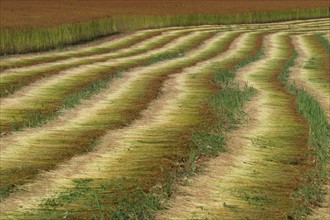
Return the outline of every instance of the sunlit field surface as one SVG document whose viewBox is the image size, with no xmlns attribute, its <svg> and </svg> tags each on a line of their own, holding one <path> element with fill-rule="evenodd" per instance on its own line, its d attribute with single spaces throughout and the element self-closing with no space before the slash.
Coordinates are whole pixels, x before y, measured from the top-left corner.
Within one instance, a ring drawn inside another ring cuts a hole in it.
<svg viewBox="0 0 330 220">
<path fill-rule="evenodd" d="M 239 17 L 210 15 L 185 17 L 181 15 L 148 17 L 114 18 L 76 26 L 57 26 L 49 31 L 78 30 L 88 33 L 103 31 L 111 24 L 121 32 L 96 41 L 65 48 L 34 48 L 39 53 L 30 53 L 33 42 L 24 40 L 19 44 L 12 38 L 13 45 L 21 45 L 7 55 L 4 51 L 0 59 L 0 125 L 1 131 L 0 190 L 1 206 L 0 219 L 326 219 L 330 218 L 329 184 L 330 122 L 330 21 L 328 8 L 303 11 L 297 9 L 294 13 L 250 14 Z M 268 17 L 278 22 L 251 22 L 255 19 L 264 19 Z M 12 29 L 14 36 L 25 36 L 24 30 Z M 37 42 L 48 34 L 41 29 L 27 29 L 45 34 Z M 224 24 L 216 24 L 224 18 L 233 19 Z M 18 49 L 27 48 L 24 54 L 16 54 Z M 245 17 L 250 22 L 240 22 Z"/>
</svg>

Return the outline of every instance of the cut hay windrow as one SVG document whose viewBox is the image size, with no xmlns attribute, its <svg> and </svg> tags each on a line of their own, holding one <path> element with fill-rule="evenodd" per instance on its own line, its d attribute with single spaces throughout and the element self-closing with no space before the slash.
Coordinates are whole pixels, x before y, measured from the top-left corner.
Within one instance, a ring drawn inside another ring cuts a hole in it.
<svg viewBox="0 0 330 220">
<path fill-rule="evenodd" d="M 79 47 L 71 49 L 67 49 L 63 51 L 55 52 L 46 52 L 37 54 L 21 55 L 13 56 L 8 58 L 2 57 L 0 59 L 0 68 L 1 72 L 7 69 L 12 68 L 16 68 L 26 66 L 35 65 L 41 63 L 53 62 L 62 60 L 70 58 L 86 57 L 95 55 L 102 54 L 112 53 L 123 48 L 127 49 L 154 37 L 173 31 L 183 31 L 196 30 L 212 29 L 211 25 L 206 27 L 192 27 L 170 28 L 157 29 L 153 30 L 148 30 L 138 31 L 132 34 L 125 35 L 125 36 L 112 39 L 113 38 L 107 39 L 104 43 L 100 43 L 96 45 L 85 46 L 81 48 Z"/>
<path fill-rule="evenodd" d="M 145 31 L 139 31 L 130 35 L 128 35 L 118 39 L 114 39 L 113 41 L 103 43 L 96 46 L 85 47 L 80 49 L 72 50 L 57 52 L 51 52 L 38 54 L 26 55 L 19 55 L 7 58 L 1 57 L 0 70 L 3 71 L 10 68 L 15 68 L 25 66 L 34 65 L 40 63 L 57 61 L 73 57 L 80 57 L 111 52 L 120 49 L 124 47 L 128 47 L 147 39 L 161 34 L 162 30 L 149 30 Z"/>
<path fill-rule="evenodd" d="M 202 123 L 206 113 L 201 113 L 201 108 L 214 90 L 213 86 L 209 84 L 214 72 L 222 68 L 232 68 L 242 59 L 250 56 L 250 52 L 255 50 L 255 42 L 261 39 L 257 32 L 243 35 L 232 43 L 230 49 L 223 54 L 218 55 L 210 60 L 206 60 L 173 75 L 164 82 L 162 90 L 163 94 L 148 107 L 142 114 L 142 118 L 134 122 L 131 126 L 111 132 L 103 139 L 100 145 L 96 146 L 95 151 L 89 154 L 76 157 L 63 164 L 50 175 L 48 180 L 52 184 L 42 193 L 21 192 L 24 194 L 16 193 L 20 198 L 29 200 L 28 206 L 19 207 L 24 202 L 13 195 L 4 201 L 5 204 L 15 205 L 15 209 L 7 209 L 3 206 L 4 214 L 16 211 L 23 212 L 27 208 L 37 213 L 31 213 L 34 218 L 39 218 L 48 212 L 49 205 L 53 201 L 60 206 L 52 206 L 55 210 L 50 213 L 49 218 L 58 218 L 62 212 L 62 203 L 66 207 L 72 218 L 79 218 L 84 216 L 91 219 L 94 214 L 100 219 L 100 216 L 96 209 L 84 206 L 92 200 L 87 194 L 81 194 L 77 197 L 62 201 L 62 196 L 66 195 L 66 189 L 76 195 L 75 186 L 76 182 L 87 180 L 88 186 L 98 197 L 102 205 L 109 213 L 114 215 L 115 204 L 122 201 L 129 193 L 136 193 L 136 188 L 140 186 L 145 190 L 155 187 L 154 189 L 161 188 L 164 181 L 170 174 L 183 165 L 181 158 L 187 158 L 187 138 L 193 127 L 197 126 Z M 30 186 L 37 187 L 43 180 L 39 180 Z M 84 166 L 79 166 L 79 171 L 74 167 L 84 161 Z M 140 77 L 150 77 L 143 73 Z M 121 161 L 131 161 L 125 165 Z M 118 187 L 120 188 L 118 192 L 112 190 Z M 127 210 L 129 215 L 133 210 Z M 128 205 L 135 205 L 128 201 Z M 41 202 L 41 206 L 35 206 Z M 116 181 L 121 184 L 117 186 Z M 89 180 L 85 179 L 88 175 Z"/>
<path fill-rule="evenodd" d="M 305 201 L 306 210 L 304 211 L 312 215 L 307 216 L 307 219 L 326 219 L 330 218 L 330 199 L 329 195 L 330 191 L 330 180 L 329 176 L 330 168 L 330 163 L 329 159 L 330 155 L 330 111 L 329 94 L 326 94 L 317 89 L 325 86 L 314 84 L 309 80 L 315 74 L 306 72 L 306 65 L 310 65 L 310 61 L 312 56 L 311 50 L 305 49 L 306 46 L 302 40 L 305 36 L 293 36 L 292 39 L 295 51 L 297 51 L 297 59 L 295 65 L 291 69 L 288 79 L 291 89 L 298 95 L 298 109 L 309 119 L 310 129 L 309 142 L 314 152 L 314 167 L 305 178 L 305 186 L 299 190 L 299 194 L 304 195 L 308 198 L 307 202 Z M 319 68 L 318 72 L 323 73 L 325 65 L 317 65 Z M 314 61 L 322 61 L 322 57 L 317 57 L 320 59 L 314 59 Z M 322 56 L 327 56 L 324 53 L 329 53 L 324 51 Z M 317 33 L 316 38 L 320 37 Z M 315 56 L 315 50 L 312 50 L 314 54 Z M 319 81 L 325 83 L 322 79 Z"/>
<path fill-rule="evenodd" d="M 102 40 L 82 48 L 76 47 L 61 51 L 22 55 L 15 57 L 5 56 L 1 59 L 21 67 L 5 69 L 0 76 L 27 77 L 49 72 L 48 77 L 32 79 L 19 89 L 14 88 L 14 83 L 7 83 L 15 92 L 1 99 L 0 110 L 1 128 L 0 145 L 0 219 L 200 219 L 330 219 L 329 194 L 330 119 L 329 36 L 330 17 L 321 19 L 301 20 L 273 23 L 247 24 L 248 18 L 244 24 L 206 25 L 186 27 L 174 27 L 136 32 L 107 43 Z M 150 26 L 149 21 L 142 18 L 124 26 Z M 190 16 L 182 16 L 178 24 L 191 24 Z M 169 18 L 154 24 L 153 28 L 166 27 Z M 55 60 L 48 60 L 53 53 Z"/>
<path fill-rule="evenodd" d="M 19 185 L 25 182 L 35 174 L 43 170 L 48 170 L 55 167 L 59 163 L 77 154 L 91 151 L 99 138 L 108 130 L 114 129 L 126 126 L 139 117 L 141 111 L 145 109 L 149 103 L 157 97 L 161 91 L 160 85 L 172 74 L 182 71 L 183 69 L 216 56 L 227 50 L 232 41 L 239 35 L 239 32 L 231 32 L 227 33 L 220 33 L 205 42 L 205 44 L 192 51 L 184 57 L 179 58 L 169 61 L 161 62 L 152 66 L 130 71 L 121 78 L 113 82 L 111 86 L 85 105 L 79 107 L 73 116 L 69 114 L 65 121 L 55 122 L 53 126 L 42 126 L 38 132 L 29 132 L 25 135 L 19 132 L 15 135 L 2 139 L 3 148 L 1 150 L 1 168 L 2 178 L 7 182 L 1 182 L 1 192 L 6 196 L 15 185 Z"/>
<path fill-rule="evenodd" d="M 300 35 L 293 37 L 296 46 L 299 53 L 303 54 L 299 61 L 301 63 L 301 67 L 292 73 L 291 79 L 297 84 L 298 88 L 302 88 L 315 97 L 323 108 L 327 117 L 327 118 L 330 123 L 330 66 L 329 61 L 330 57 L 327 49 L 323 47 L 319 44 L 315 38 L 315 35 Z"/>
<path fill-rule="evenodd" d="M 229 155 L 224 155 L 225 161 L 221 156 L 209 162 L 205 173 L 194 179 L 190 185 L 181 189 L 179 195 L 172 204 L 172 208 L 157 219 L 188 219 L 195 218 L 199 219 L 219 217 L 225 219 L 234 219 L 245 218 L 254 219 L 258 218 L 269 219 L 294 218 L 300 214 L 296 212 L 301 207 L 301 202 L 293 196 L 296 190 L 300 187 L 301 179 L 308 171 L 310 166 L 307 154 L 309 150 L 308 145 L 308 128 L 306 120 L 298 113 L 294 105 L 295 97 L 286 90 L 284 85 L 277 78 L 284 69 L 291 56 L 287 34 L 273 34 L 266 39 L 264 50 L 266 54 L 264 58 L 237 72 L 238 79 L 257 89 L 257 95 L 248 105 L 252 119 L 248 124 L 234 132 L 228 141 Z"/>
<path fill-rule="evenodd" d="M 213 30 L 205 32 L 201 31 L 194 33 L 188 34 L 172 42 L 161 48 L 150 51 L 146 53 L 134 56 L 117 59 L 112 59 L 105 62 L 96 63 L 68 70 L 62 73 L 33 84 L 21 93 L 16 94 L 16 97 L 11 96 L 1 100 L 0 116 L 1 128 L 3 132 L 14 131 L 26 127 L 31 127 L 39 125 L 43 122 L 52 118 L 57 115 L 58 111 L 64 108 L 69 108 L 79 103 L 84 97 L 88 98 L 94 92 L 98 92 L 107 85 L 109 81 L 131 68 L 141 66 L 147 66 L 164 60 L 173 59 L 179 57 L 183 57 L 186 53 L 216 34 Z"/>
<path fill-rule="evenodd" d="M 124 56 L 131 55 L 142 52 L 142 51 L 151 46 L 153 42 L 157 42 L 160 44 L 165 44 L 167 41 L 158 41 L 158 39 L 163 37 L 170 42 L 171 37 L 159 36 L 149 40 L 150 42 L 146 41 L 139 44 L 140 46 L 134 44 L 134 50 L 130 48 L 124 49 L 110 55 L 106 54 L 101 56 L 95 56 L 82 59 L 70 59 L 63 62 L 47 64 L 43 64 L 28 68 L 16 69 L 2 73 L 1 80 L 1 89 L 0 94 L 2 97 L 10 94 L 16 90 L 29 83 L 41 77 L 58 73 L 60 71 L 73 66 L 81 65 L 93 62 L 102 61 L 112 58 L 116 58 Z M 247 28 L 254 29 L 271 31 L 273 26 L 273 30 L 282 30 L 280 23 L 275 25 L 268 26 L 262 25 L 257 26 L 249 25 L 237 25 L 226 27 L 222 26 L 218 26 L 217 30 L 228 29 L 237 29 L 246 30 Z M 285 23 L 286 30 L 293 31 L 291 26 Z M 207 27 L 196 29 L 194 30 L 201 30 L 216 27 Z M 189 28 L 184 31 L 181 28 L 178 34 L 182 31 L 183 32 L 191 30 Z M 298 27 L 297 31 L 299 30 L 300 32 L 307 31 Z M 315 20 L 314 25 L 318 24 Z M 157 44 L 152 46 L 157 47 Z M 317 29 L 320 31 L 322 29 Z M 173 38 L 176 36 L 172 36 Z"/>
<path fill-rule="evenodd" d="M 80 58 L 71 58 L 63 60 L 56 62 L 40 64 L 24 68 L 14 69 L 3 72 L 0 76 L 0 82 L 1 88 L 0 93 L 0 97 L 4 97 L 10 95 L 17 90 L 37 80 L 48 76 L 55 75 L 64 70 L 82 65 L 91 64 L 95 62 L 103 62 L 108 61 L 111 59 L 122 58 L 128 56 L 132 56 L 137 55 L 143 53 L 150 52 L 165 46 L 172 41 L 181 36 L 188 34 L 189 30 L 185 31 L 175 31 L 166 33 L 163 35 L 157 36 L 142 42 L 133 46 L 129 48 L 124 48 L 120 50 L 113 53 L 109 53 Z"/>
<path fill-rule="evenodd" d="M 249 30 L 268 31 L 266 32 L 273 31 L 285 31 L 292 32 L 313 31 L 327 31 L 329 30 L 330 22 L 330 18 L 325 18 L 327 19 L 322 19 L 303 21 L 297 21 L 285 22 L 277 23 L 255 24 L 246 24 L 232 25 L 228 25 L 227 27 L 232 29 L 233 30 Z M 323 27 L 318 27 L 321 26 Z"/>
<path fill-rule="evenodd" d="M 147 39 L 147 38 L 155 36 L 164 32 L 173 30 L 192 29 L 205 28 L 207 27 L 212 28 L 227 29 L 230 27 L 235 29 L 235 30 L 239 29 L 243 30 L 252 29 L 263 29 L 268 28 L 268 30 L 273 29 L 278 30 L 282 30 L 283 28 L 292 29 L 293 25 L 302 28 L 308 26 L 309 23 L 311 27 L 319 26 L 317 27 L 320 29 L 319 25 L 323 25 L 327 26 L 327 31 L 329 24 L 329 19 L 321 19 L 302 21 L 292 21 L 288 22 L 276 23 L 276 25 L 270 24 L 256 24 L 236 25 L 236 24 L 225 26 L 226 25 L 210 26 L 204 26 L 188 27 L 190 28 L 185 27 L 167 28 L 152 30 L 139 31 L 130 35 L 116 39 L 110 42 L 107 42 L 93 46 L 84 47 L 80 49 L 75 49 L 66 51 L 54 52 L 49 52 L 32 55 L 22 55 L 6 58 L 2 57 L 0 64 L 0 70 L 2 71 L 9 68 L 18 67 L 29 65 L 34 65 L 40 63 L 57 61 L 73 57 L 81 57 L 105 53 L 112 52 L 125 46 L 126 47 L 132 46 L 137 43 Z"/>
</svg>

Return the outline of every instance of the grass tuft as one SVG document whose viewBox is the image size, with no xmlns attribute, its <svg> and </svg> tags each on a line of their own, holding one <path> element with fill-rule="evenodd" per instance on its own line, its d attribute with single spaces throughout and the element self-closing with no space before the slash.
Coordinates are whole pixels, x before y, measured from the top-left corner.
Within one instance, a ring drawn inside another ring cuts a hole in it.
<svg viewBox="0 0 330 220">
<path fill-rule="evenodd" d="M 326 50 L 330 55 L 330 44 L 328 40 L 321 34 L 319 33 L 320 34 L 316 34 L 315 36 L 318 41 Z"/>
<path fill-rule="evenodd" d="M 187 175 L 191 172 L 195 172 L 197 168 L 196 158 L 208 156 L 214 156 L 221 152 L 225 152 L 225 133 L 236 128 L 240 124 L 244 118 L 245 114 L 243 110 L 244 104 L 254 95 L 255 91 L 253 88 L 246 86 L 242 88 L 234 81 L 235 74 L 240 68 L 259 59 L 264 53 L 262 48 L 253 55 L 242 60 L 233 67 L 229 68 L 219 69 L 215 67 L 215 72 L 212 79 L 213 83 L 218 86 L 219 90 L 211 96 L 208 104 L 211 109 L 211 112 L 214 118 L 212 127 L 208 124 L 202 125 L 202 128 L 192 134 L 189 145 L 190 149 L 187 167 L 184 169 L 188 172 Z"/>
</svg>

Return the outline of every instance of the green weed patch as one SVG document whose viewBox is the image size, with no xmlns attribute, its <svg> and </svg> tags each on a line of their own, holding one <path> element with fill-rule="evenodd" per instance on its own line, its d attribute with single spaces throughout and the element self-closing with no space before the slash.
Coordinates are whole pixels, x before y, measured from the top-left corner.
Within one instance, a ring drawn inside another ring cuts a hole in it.
<svg viewBox="0 0 330 220">
<path fill-rule="evenodd" d="M 313 164 L 311 171 L 302 179 L 300 187 L 294 194 L 301 203 L 301 207 L 297 211 L 298 216 L 303 216 L 311 213 L 311 208 L 322 201 L 324 195 L 323 186 L 327 179 L 327 172 L 326 168 L 328 161 L 330 150 L 330 127 L 328 123 L 324 112 L 317 100 L 303 89 L 298 89 L 295 84 L 289 82 L 288 80 L 290 72 L 290 68 L 294 66 L 298 53 L 291 49 L 291 56 L 287 62 L 283 71 L 279 78 L 286 86 L 291 93 L 295 94 L 297 109 L 308 121 L 310 129 L 309 137 L 309 144 L 312 150 L 311 159 L 315 158 L 315 164 Z"/>
</svg>

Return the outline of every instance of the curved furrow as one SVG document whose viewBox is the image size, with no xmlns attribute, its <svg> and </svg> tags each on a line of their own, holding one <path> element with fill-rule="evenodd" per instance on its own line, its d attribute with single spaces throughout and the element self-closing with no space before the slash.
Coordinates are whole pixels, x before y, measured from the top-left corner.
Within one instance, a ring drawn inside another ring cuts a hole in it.
<svg viewBox="0 0 330 220">
<path fill-rule="evenodd" d="M 129 48 L 123 48 L 113 53 L 109 53 L 80 58 L 71 58 L 63 60 L 57 62 L 40 64 L 24 68 L 20 68 L 6 71 L 0 75 L 0 82 L 1 88 L 0 93 L 0 97 L 5 97 L 10 95 L 14 92 L 31 83 L 39 79 L 49 76 L 55 75 L 67 69 L 73 68 L 82 65 L 91 64 L 97 62 L 103 62 L 111 60 L 109 59 L 122 58 L 128 56 L 139 55 L 137 54 L 145 53 L 149 51 L 158 49 L 165 46 L 172 41 L 181 36 L 187 34 L 193 30 L 183 30 L 181 31 L 170 31 L 163 34 L 146 40 Z"/>
<path fill-rule="evenodd" d="M 13 96 L 1 99 L 0 118 L 2 132 L 14 131 L 22 128 L 35 126 L 50 118 L 57 113 L 60 109 L 65 108 L 72 107 L 79 102 L 83 95 L 79 95 L 81 91 L 85 91 L 89 97 L 93 91 L 99 90 L 98 87 L 104 87 L 108 81 L 112 80 L 116 75 L 128 70 L 133 67 L 150 65 L 164 60 L 182 56 L 187 52 L 196 46 L 214 35 L 214 32 L 204 32 L 200 31 L 188 35 L 177 39 L 177 40 L 168 44 L 164 47 L 134 56 L 106 61 L 71 69 L 57 75 L 35 83 Z"/>
<path fill-rule="evenodd" d="M 293 194 L 300 184 L 300 179 L 308 170 L 307 154 L 308 150 L 308 126 L 306 121 L 301 115 L 297 113 L 294 105 L 295 97 L 285 89 L 284 85 L 278 81 L 278 77 L 284 69 L 285 63 L 290 57 L 287 34 L 273 34 L 265 40 L 265 57 L 240 70 L 237 74 L 238 79 L 257 89 L 257 95 L 248 105 L 250 120 L 248 124 L 232 133 L 227 143 L 229 152 L 222 154 L 213 160 L 209 161 L 204 174 L 193 179 L 188 187 L 182 187 L 179 194 L 173 202 L 169 210 L 158 217 L 158 219 L 199 219 L 203 218 L 216 219 L 271 219 L 294 218 L 296 209 L 302 204 L 294 198 Z"/>
<path fill-rule="evenodd" d="M 187 139 L 181 135 L 191 132 L 191 128 L 201 123 L 203 119 L 200 109 L 214 89 L 208 85 L 212 76 L 219 68 L 232 67 L 257 47 L 255 43 L 259 38 L 261 34 L 251 33 L 243 35 L 234 42 L 228 51 L 209 60 L 198 62 L 192 67 L 187 68 L 177 74 L 173 75 L 164 83 L 163 94 L 148 107 L 140 119 L 136 121 L 129 127 L 113 131 L 103 138 L 101 144 L 91 153 L 73 158 L 51 173 L 46 173 L 38 180 L 27 188 L 27 192 L 19 193 L 10 197 L 3 202 L 3 213 L 18 213 L 31 208 L 36 212 L 34 217 L 39 218 L 45 215 L 42 210 L 47 210 L 48 207 L 40 209 L 36 206 L 42 198 L 46 199 L 50 196 L 58 193 L 73 185 L 73 180 L 88 178 L 93 180 L 93 190 L 98 190 L 98 185 L 106 185 L 104 189 L 97 192 L 102 203 L 110 207 L 115 206 L 116 202 L 136 187 L 149 188 L 163 182 L 180 160 L 187 152 Z M 87 213 L 83 211 L 79 213 L 75 207 L 82 205 L 79 201 L 87 201 L 91 199 L 83 196 L 80 198 L 76 198 L 72 204 L 65 204 L 70 213 L 71 218 L 78 218 L 84 215 L 92 217 L 94 211 Z M 123 177 L 127 178 L 129 184 L 123 183 L 121 193 L 117 194 L 111 190 L 117 180 Z M 62 215 L 61 207 L 53 207 L 57 209 L 50 218 L 57 218 Z M 43 187 L 43 191 L 34 191 L 46 181 L 53 183 L 47 187 Z M 140 79 L 136 78 L 131 86 L 139 84 Z M 146 73 L 140 77 L 151 77 Z M 129 178 L 137 178 L 132 183 Z M 125 165 L 122 161 L 131 161 Z M 231 33 L 225 38 L 235 35 Z M 132 87 L 126 84 L 125 88 Z M 22 203 L 27 204 L 20 208 Z M 222 50 L 222 46 L 216 49 Z M 80 162 L 84 160 L 84 165 Z M 107 199 L 103 196 L 107 194 Z M 25 203 L 26 198 L 29 202 Z"/>
<path fill-rule="evenodd" d="M 317 99 L 323 108 L 326 114 L 328 120 L 330 123 L 330 99 L 329 101 L 330 93 L 330 66 L 329 61 L 330 57 L 328 53 L 325 48 L 321 47 L 318 43 L 313 35 L 301 35 L 293 37 L 295 46 L 297 51 L 302 55 L 299 60 L 300 67 L 294 71 L 291 78 L 296 83 L 298 87 L 302 87 L 305 89 Z"/>
<path fill-rule="evenodd" d="M 1 139 L 2 148 L 1 151 L 1 179 L 6 181 L 1 183 L 1 190 L 2 194 L 8 194 L 13 186 L 22 184 L 34 175 L 42 170 L 48 170 L 55 167 L 59 163 L 77 154 L 91 151 L 97 139 L 104 135 L 107 130 L 115 129 L 125 126 L 135 119 L 139 117 L 140 113 L 151 101 L 155 99 L 160 91 L 160 86 L 166 79 L 170 75 L 179 72 L 185 68 L 216 56 L 226 50 L 239 33 L 232 32 L 224 34 L 220 33 L 195 50 L 190 52 L 187 56 L 164 62 L 147 67 L 133 70 L 125 74 L 123 78 L 118 79 L 113 82 L 111 87 L 103 92 L 96 98 L 95 97 L 84 105 L 80 105 L 76 112 L 67 115 L 59 122 L 54 122 L 52 126 L 44 126 L 39 129 L 15 134 L 9 137 Z"/>
</svg>

